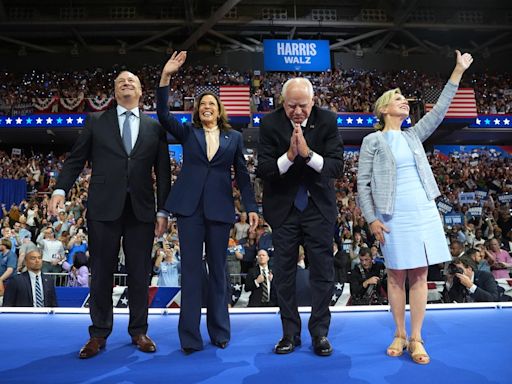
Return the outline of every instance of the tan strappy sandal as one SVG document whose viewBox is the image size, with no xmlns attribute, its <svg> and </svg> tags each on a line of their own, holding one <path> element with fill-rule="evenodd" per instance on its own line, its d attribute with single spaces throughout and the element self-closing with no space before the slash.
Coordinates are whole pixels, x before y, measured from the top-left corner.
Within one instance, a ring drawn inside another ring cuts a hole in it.
<svg viewBox="0 0 512 384">
<path fill-rule="evenodd" d="M 389 346 L 386 351 L 386 354 L 391 357 L 398 357 L 402 355 L 404 350 L 407 348 L 407 340 L 406 336 L 401 336 L 395 335 L 393 340 L 391 344 Z"/>
<path fill-rule="evenodd" d="M 430 364 L 430 358 L 426 351 L 424 347 L 424 341 L 420 339 L 410 338 L 409 339 L 407 348 L 414 362 L 418 364 Z"/>
</svg>

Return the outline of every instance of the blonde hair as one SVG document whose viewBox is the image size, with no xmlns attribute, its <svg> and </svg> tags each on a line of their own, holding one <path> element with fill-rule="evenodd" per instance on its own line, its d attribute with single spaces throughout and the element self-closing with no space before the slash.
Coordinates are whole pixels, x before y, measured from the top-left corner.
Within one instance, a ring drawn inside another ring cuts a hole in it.
<svg viewBox="0 0 512 384">
<path fill-rule="evenodd" d="M 379 97 L 375 103 L 374 108 L 374 115 L 380 120 L 373 126 L 377 130 L 382 130 L 385 125 L 383 113 L 380 110 L 388 105 L 395 94 L 402 94 L 399 88 L 395 88 L 385 92 Z"/>
</svg>

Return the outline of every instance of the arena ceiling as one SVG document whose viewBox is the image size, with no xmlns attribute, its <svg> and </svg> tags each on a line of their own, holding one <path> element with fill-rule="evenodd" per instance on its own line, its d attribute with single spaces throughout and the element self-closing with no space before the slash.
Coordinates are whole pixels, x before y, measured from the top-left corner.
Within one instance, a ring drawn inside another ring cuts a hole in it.
<svg viewBox="0 0 512 384">
<path fill-rule="evenodd" d="M 323 0 L 111 0 L 57 0 L 49 1 L 27 0 L 0 0 L 0 53 L 5 61 L 10 55 L 29 60 L 32 54 L 64 55 L 82 57 L 90 53 L 110 55 L 136 54 L 154 52 L 167 55 L 175 49 L 218 54 L 231 51 L 262 52 L 263 39 L 328 39 L 332 51 L 363 55 L 367 53 L 409 55 L 447 54 L 457 48 L 470 51 L 475 55 L 491 59 L 496 54 L 512 55 L 512 0 Z M 433 139 L 436 143 L 487 144 L 512 144 L 510 132 L 488 130 L 480 132 L 469 128 L 448 126 L 439 128 Z M 53 131 L 32 129 L 23 131 L 4 129 L 0 141 L 0 145 L 22 143 L 38 145 L 52 145 L 59 144 L 69 147 L 79 134 L 79 130 Z M 342 134 L 347 144 L 359 144 L 363 136 L 369 132 L 364 130 L 343 130 Z M 243 133 L 251 146 L 257 139 L 257 130 L 250 129 Z"/>
<path fill-rule="evenodd" d="M 49 1 L 27 0 L 0 0 L 0 52 L 22 55 L 38 52 L 79 55 L 90 52 L 124 54 L 137 51 L 168 53 L 175 49 L 221 53 L 225 51 L 258 52 L 262 50 L 262 40 L 268 38 L 291 39 L 329 39 L 332 51 L 358 53 L 394 53 L 400 55 L 419 55 L 429 53 L 445 53 L 456 47 L 470 50 L 487 58 L 494 53 L 512 50 L 512 0 L 368 0 L 364 1 L 346 0 L 132 0 L 60 0 Z"/>
</svg>

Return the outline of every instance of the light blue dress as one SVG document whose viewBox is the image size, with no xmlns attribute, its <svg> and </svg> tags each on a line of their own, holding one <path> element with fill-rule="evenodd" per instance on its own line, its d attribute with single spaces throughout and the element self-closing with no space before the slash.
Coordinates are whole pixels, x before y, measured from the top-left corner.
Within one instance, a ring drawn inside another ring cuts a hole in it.
<svg viewBox="0 0 512 384">
<path fill-rule="evenodd" d="M 389 233 L 384 233 L 385 244 L 381 246 L 387 268 L 400 270 L 417 268 L 452 260 L 447 244 L 442 223 L 434 200 L 428 200 L 417 170 L 413 154 L 401 131 L 385 131 L 384 136 L 394 156 L 397 169 L 396 189 L 394 211 L 392 215 L 384 215 L 377 212 L 377 216 L 390 231 Z"/>
</svg>

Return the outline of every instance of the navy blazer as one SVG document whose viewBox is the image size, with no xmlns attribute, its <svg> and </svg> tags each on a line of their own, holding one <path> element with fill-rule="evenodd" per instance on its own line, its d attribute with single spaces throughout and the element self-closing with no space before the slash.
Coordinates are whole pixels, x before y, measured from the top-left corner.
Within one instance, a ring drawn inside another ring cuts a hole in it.
<svg viewBox="0 0 512 384">
<path fill-rule="evenodd" d="M 159 120 L 163 127 L 179 141 L 183 148 L 183 165 L 176 181 L 172 188 L 165 205 L 167 210 L 177 215 L 190 216 L 196 211 L 198 205 L 202 200 L 205 217 L 210 220 L 227 223 L 235 223 L 235 214 L 231 175 L 231 167 L 234 166 L 235 174 L 235 179 L 240 190 L 243 204 L 248 212 L 257 212 L 257 207 L 246 164 L 243 154 L 243 139 L 241 133 L 234 130 L 220 131 L 219 149 L 210 162 L 207 157 L 205 133 L 203 129 L 188 123 L 183 124 L 170 113 L 168 107 L 168 87 L 159 87 L 157 91 L 157 111 Z"/>
<path fill-rule="evenodd" d="M 30 277 L 28 272 L 23 272 L 10 280 L 6 287 L 3 303 L 3 307 L 33 307 L 33 297 Z M 43 288 L 44 302 L 44 307 L 58 307 L 53 278 L 44 274 L 41 274 L 41 279 Z"/>
</svg>

